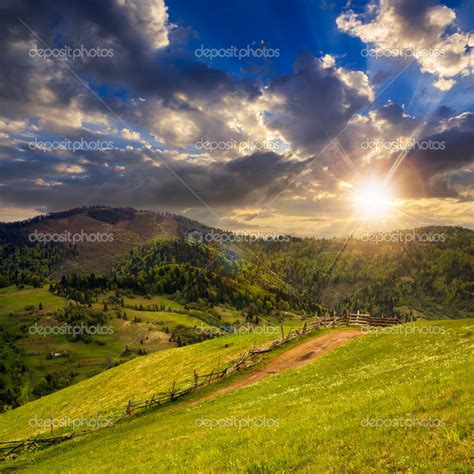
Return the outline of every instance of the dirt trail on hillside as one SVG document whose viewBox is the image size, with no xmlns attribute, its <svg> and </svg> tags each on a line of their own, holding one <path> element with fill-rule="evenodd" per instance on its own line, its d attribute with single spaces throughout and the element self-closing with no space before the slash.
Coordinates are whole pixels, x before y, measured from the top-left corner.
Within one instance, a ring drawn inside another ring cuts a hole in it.
<svg viewBox="0 0 474 474">
<path fill-rule="evenodd" d="M 325 353 L 342 345 L 346 342 L 353 338 L 361 335 L 360 330 L 353 329 L 331 332 L 321 336 L 317 336 L 285 351 L 271 360 L 265 365 L 250 375 L 210 394 L 203 398 L 208 398 L 227 393 L 241 387 L 247 386 L 267 377 L 281 372 L 288 369 L 301 367 L 308 364 Z"/>
</svg>

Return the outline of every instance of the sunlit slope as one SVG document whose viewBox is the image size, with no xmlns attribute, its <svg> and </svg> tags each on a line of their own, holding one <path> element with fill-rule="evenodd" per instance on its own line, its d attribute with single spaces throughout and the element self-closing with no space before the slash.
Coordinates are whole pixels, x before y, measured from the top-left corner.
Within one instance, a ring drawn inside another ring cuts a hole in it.
<svg viewBox="0 0 474 474">
<path fill-rule="evenodd" d="M 189 315 L 182 305 L 174 301 L 166 295 L 157 296 L 148 299 L 141 297 L 125 299 L 125 307 L 111 304 L 108 298 L 112 292 L 99 296 L 99 303 L 92 303 L 92 310 L 103 312 L 104 304 L 108 304 L 106 326 L 112 328 L 111 333 L 91 338 L 93 342 L 78 341 L 73 342 L 63 333 L 51 329 L 63 325 L 55 313 L 67 305 L 67 299 L 49 292 L 47 287 L 17 289 L 14 285 L 0 289 L 0 341 L 0 362 L 6 366 L 1 375 L 0 388 L 4 394 L 6 390 L 33 390 L 41 384 L 47 374 L 75 374 L 71 383 L 76 383 L 100 372 L 113 361 L 120 362 L 132 357 L 140 350 L 149 353 L 168 349 L 177 345 L 170 340 L 170 334 L 178 325 L 190 328 L 197 326 L 209 326 L 204 321 Z M 23 364 L 29 369 L 19 389 L 17 378 L 13 376 Z M 168 309 L 144 311 L 132 308 L 147 307 L 152 304 Z M 67 353 L 67 357 L 49 358 L 50 352 Z M 117 360 L 117 356 L 123 352 L 126 345 L 131 352 L 130 356 L 125 355 Z M 127 319 L 117 317 L 117 314 L 126 314 Z M 29 393 L 22 402 L 26 401 L 26 397 L 35 398 Z"/>
<path fill-rule="evenodd" d="M 22 438 L 43 431 L 49 431 L 48 427 L 43 429 L 30 427 L 30 420 L 35 417 L 48 420 L 51 415 L 54 419 L 89 417 L 100 415 L 104 417 L 120 415 L 129 399 L 137 401 L 164 391 L 169 391 L 174 381 L 178 382 L 177 387 L 184 381 L 188 382 L 193 379 L 194 368 L 201 374 L 210 372 L 217 367 L 219 361 L 222 367 L 238 359 L 242 353 L 254 344 L 274 339 L 279 335 L 246 334 L 227 336 L 180 348 L 174 348 L 134 359 L 124 364 L 101 373 L 91 378 L 0 415 L 0 441 Z"/>
<path fill-rule="evenodd" d="M 473 446 L 469 434 L 472 428 L 473 354 L 474 320 L 417 323 L 420 328 L 437 328 L 410 334 L 369 335 L 357 338 L 300 369 L 290 370 L 252 385 L 183 409 L 151 412 L 117 426 L 21 459 L 13 465 L 44 472 L 347 472 L 469 472 L 468 462 Z M 391 425 L 378 428 L 367 426 L 367 420 L 388 420 Z M 266 425 L 239 426 L 239 420 L 266 420 Z M 414 426 L 392 426 L 397 420 L 414 419 L 419 420 Z M 235 426 L 210 427 L 212 420 L 229 420 Z M 434 427 L 423 426 L 422 421 L 437 420 Z"/>
<path fill-rule="evenodd" d="M 23 313 L 25 312 L 25 307 L 33 307 L 37 309 L 40 302 L 45 311 L 53 311 L 64 307 L 66 304 L 66 299 L 55 295 L 48 291 L 47 286 L 39 288 L 31 288 L 19 290 L 13 285 L 0 289 L 0 317 L 5 316 L 9 316 L 9 314 L 18 312 Z"/>
</svg>

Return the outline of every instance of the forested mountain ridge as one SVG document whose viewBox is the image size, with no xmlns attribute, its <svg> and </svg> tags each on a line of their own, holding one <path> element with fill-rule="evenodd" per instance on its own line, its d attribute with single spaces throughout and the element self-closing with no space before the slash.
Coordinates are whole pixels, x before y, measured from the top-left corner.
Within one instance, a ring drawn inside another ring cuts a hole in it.
<svg viewBox="0 0 474 474">
<path fill-rule="evenodd" d="M 242 240 L 232 243 L 197 241 L 188 238 L 191 232 L 205 233 L 222 231 L 176 215 L 131 209 L 98 206 L 77 209 L 0 226 L 0 256 L 2 263 L 0 282 L 3 286 L 13 283 L 38 285 L 52 280 L 55 291 L 85 300 L 87 291 L 123 288 L 145 295 L 179 293 L 184 302 L 204 301 L 210 304 L 225 303 L 253 314 L 282 310 L 317 311 L 324 307 L 334 311 L 360 310 L 386 314 L 417 311 L 433 318 L 449 309 L 448 317 L 462 317 L 472 313 L 474 269 L 474 231 L 457 227 L 427 227 L 394 232 L 384 238 L 310 239 L 288 238 L 284 241 Z M 68 242 L 32 243 L 29 237 L 32 232 L 71 233 L 87 232 L 113 235 L 112 240 L 104 242 Z M 421 235 L 443 235 L 442 240 L 425 242 L 400 237 L 411 233 Z M 91 274 L 104 276 L 100 284 L 94 282 L 95 288 L 88 288 Z"/>
<path fill-rule="evenodd" d="M 22 222 L 0 225 L 0 339 L 3 345 L 0 354 L 0 410 L 13 407 L 76 382 L 135 357 L 173 347 L 192 344 L 243 326 L 292 324 L 328 312 L 367 311 L 374 315 L 400 315 L 406 318 L 453 319 L 473 316 L 474 303 L 474 231 L 456 227 L 428 227 L 385 234 L 383 239 L 361 238 L 305 239 L 289 237 L 275 240 L 232 238 L 205 239 L 210 234 L 223 236 L 225 232 L 173 214 L 96 206 L 43 216 Z M 81 334 L 52 334 L 52 329 L 66 326 L 86 328 Z M 407 239 L 407 235 L 443 235 L 441 240 L 427 242 Z M 109 329 L 106 335 L 89 334 L 89 329 L 100 326 Z M 56 236 L 58 241 L 43 242 L 45 234 Z M 90 241 L 90 235 L 100 235 L 102 241 Z M 79 236 L 76 243 L 67 236 Z M 202 327 L 212 328 L 203 332 Z"/>
</svg>

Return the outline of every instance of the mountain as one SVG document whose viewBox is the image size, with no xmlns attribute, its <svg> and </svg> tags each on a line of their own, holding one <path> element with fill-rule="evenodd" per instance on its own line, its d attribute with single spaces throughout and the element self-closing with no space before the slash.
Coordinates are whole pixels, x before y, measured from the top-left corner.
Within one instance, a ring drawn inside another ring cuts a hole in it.
<svg viewBox="0 0 474 474">
<path fill-rule="evenodd" d="M 408 319 L 457 319 L 473 316 L 474 303 L 474 231 L 457 227 L 428 227 L 343 239 L 304 239 L 287 236 L 273 240 L 249 238 L 209 227 L 177 215 L 132 209 L 94 206 L 41 216 L 26 221 L 0 225 L 0 339 L 2 343 L 0 366 L 0 407 L 8 409 L 76 383 L 131 359 L 151 353 L 200 342 L 244 327 L 250 330 L 261 325 L 279 326 L 328 312 L 367 311 L 375 315 L 393 315 Z M 71 332 L 58 332 L 58 328 L 82 328 Z M 98 327 L 107 329 L 106 333 L 96 333 Z"/>
<path fill-rule="evenodd" d="M 358 239 L 301 239 L 288 236 L 278 240 L 249 239 L 172 214 L 123 208 L 97 206 L 73 209 L 16 223 L 0 225 L 0 259 L 2 263 L 0 286 L 12 284 L 37 286 L 52 281 L 55 293 L 83 301 L 92 298 L 85 293 L 108 290 L 125 289 L 144 295 L 180 293 L 183 302 L 225 303 L 254 315 L 278 309 L 285 310 L 317 311 L 326 307 L 337 311 L 360 310 L 389 314 L 414 310 L 433 317 L 449 308 L 452 317 L 460 317 L 472 308 L 474 269 L 474 231 L 457 227 L 429 227 L 366 235 Z"/>
<path fill-rule="evenodd" d="M 5 249 L 2 255 L 4 259 L 8 257 L 8 251 L 15 247 L 23 249 L 30 247 L 35 243 L 40 243 L 37 235 L 48 234 L 63 240 L 59 246 L 50 241 L 38 248 L 53 247 L 65 250 L 58 256 L 48 256 L 47 269 L 42 273 L 53 278 L 72 273 L 107 273 L 118 257 L 122 256 L 135 247 L 155 239 L 167 239 L 176 238 L 188 228 L 201 226 L 199 224 L 183 217 L 164 213 L 157 213 L 149 211 L 140 211 L 130 208 L 111 208 L 99 206 L 72 209 L 68 211 L 53 213 L 16 223 L 0 224 L 0 244 Z M 100 234 L 98 240 L 93 240 L 96 234 Z M 67 231 L 71 234 L 67 242 Z"/>
</svg>

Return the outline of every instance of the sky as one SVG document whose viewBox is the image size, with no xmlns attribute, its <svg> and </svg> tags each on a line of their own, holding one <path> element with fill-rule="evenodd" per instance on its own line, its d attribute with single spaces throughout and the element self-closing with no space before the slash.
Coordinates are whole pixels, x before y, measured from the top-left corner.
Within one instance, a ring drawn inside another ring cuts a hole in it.
<svg viewBox="0 0 474 474">
<path fill-rule="evenodd" d="M 458 225 L 474 229 L 474 87 L 472 63 L 474 4 L 471 0 L 376 0 L 372 1 L 302 0 L 287 1 L 245 0 L 104 0 L 100 1 L 6 0 L 0 5 L 0 32 L 3 47 L 0 59 L 0 221 L 14 221 L 49 212 L 89 205 L 122 206 L 174 212 L 219 228 L 250 233 L 269 232 L 321 237 L 355 235 L 368 229 L 379 231 L 435 225 Z"/>
</svg>

